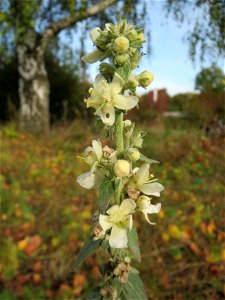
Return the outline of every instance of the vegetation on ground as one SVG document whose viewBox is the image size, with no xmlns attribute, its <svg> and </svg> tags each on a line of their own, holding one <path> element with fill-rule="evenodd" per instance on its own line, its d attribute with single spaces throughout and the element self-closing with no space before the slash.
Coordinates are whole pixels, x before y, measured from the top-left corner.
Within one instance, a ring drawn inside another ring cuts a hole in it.
<svg viewBox="0 0 225 300">
<path fill-rule="evenodd" d="M 90 219 L 96 207 L 97 191 L 92 191 L 87 193 L 77 185 L 75 177 L 86 170 L 84 164 L 76 157 L 97 133 L 80 119 L 69 127 L 55 127 L 47 138 L 43 136 L 34 136 L 18 131 L 12 123 L 1 128 L 2 149 L 1 164 L 1 237 L 0 260 L 2 265 L 0 276 L 2 290 L 0 294 L 2 300 L 42 300 L 46 299 L 63 300 L 81 299 L 81 295 L 92 287 L 101 278 L 98 259 L 105 260 L 103 253 L 89 257 L 79 271 L 74 272 L 74 261 L 89 233 L 91 224 Z M 142 262 L 139 266 L 149 299 L 172 299 L 215 300 L 223 298 L 223 282 L 225 253 L 222 246 L 224 239 L 223 226 L 224 222 L 223 205 L 224 190 L 223 183 L 224 179 L 223 164 L 224 139 L 217 136 L 208 137 L 199 129 L 189 126 L 177 126 L 173 128 L 170 123 L 156 121 L 154 125 L 143 125 L 149 134 L 144 145 L 144 154 L 159 160 L 161 164 L 152 170 L 161 178 L 166 189 L 162 196 L 162 211 L 155 218 L 156 228 L 149 227 L 142 217 L 138 217 Z"/>
</svg>

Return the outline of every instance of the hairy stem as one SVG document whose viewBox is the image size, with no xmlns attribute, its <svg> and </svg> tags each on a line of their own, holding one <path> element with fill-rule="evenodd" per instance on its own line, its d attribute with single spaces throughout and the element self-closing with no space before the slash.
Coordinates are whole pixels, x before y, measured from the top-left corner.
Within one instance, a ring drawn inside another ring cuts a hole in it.
<svg viewBox="0 0 225 300">
<path fill-rule="evenodd" d="M 118 152 L 118 154 L 121 154 L 124 150 L 123 133 L 123 112 L 121 112 L 117 119 L 115 129 L 116 144 Z"/>
</svg>

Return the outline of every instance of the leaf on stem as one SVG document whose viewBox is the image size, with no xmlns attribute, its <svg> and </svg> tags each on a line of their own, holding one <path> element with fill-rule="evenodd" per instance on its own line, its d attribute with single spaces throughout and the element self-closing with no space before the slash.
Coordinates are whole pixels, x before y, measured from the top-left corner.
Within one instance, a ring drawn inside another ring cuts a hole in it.
<svg viewBox="0 0 225 300">
<path fill-rule="evenodd" d="M 100 289 L 99 287 L 94 289 L 93 289 L 90 291 L 84 294 L 83 299 L 86 300 L 100 300 L 102 299 L 102 295 L 100 293 Z"/>
<path fill-rule="evenodd" d="M 101 214 L 105 214 L 106 211 L 109 205 L 110 201 L 114 194 L 114 185 L 112 181 L 108 178 L 105 178 L 100 186 L 99 191 L 99 199 L 98 197 L 99 210 Z"/>
<path fill-rule="evenodd" d="M 131 69 L 131 65 L 129 61 L 127 60 L 124 64 L 116 69 L 116 72 L 125 80 L 123 81 L 127 81 L 130 74 Z"/>
<path fill-rule="evenodd" d="M 83 262 L 86 258 L 88 256 L 94 253 L 100 246 L 102 242 L 102 240 L 101 239 L 95 240 L 94 241 L 91 237 L 85 244 L 81 250 L 80 251 L 75 262 L 74 269 L 77 269 Z"/>
<path fill-rule="evenodd" d="M 138 241 L 138 237 L 136 228 L 133 227 L 130 231 L 127 232 L 128 240 L 128 246 L 134 258 L 139 262 L 141 261 L 141 257 L 139 245 Z"/>
<path fill-rule="evenodd" d="M 143 283 L 139 275 L 135 273 L 130 272 L 129 274 L 128 281 L 124 284 L 122 286 L 122 292 L 120 296 L 122 300 L 128 300 L 132 299 L 139 300 L 148 300 L 143 284 Z"/>
<path fill-rule="evenodd" d="M 146 162 L 147 163 L 151 163 L 149 164 L 154 163 L 161 163 L 155 160 L 151 159 L 150 159 L 145 156 L 142 154 L 140 156 L 140 160 Z"/>
</svg>

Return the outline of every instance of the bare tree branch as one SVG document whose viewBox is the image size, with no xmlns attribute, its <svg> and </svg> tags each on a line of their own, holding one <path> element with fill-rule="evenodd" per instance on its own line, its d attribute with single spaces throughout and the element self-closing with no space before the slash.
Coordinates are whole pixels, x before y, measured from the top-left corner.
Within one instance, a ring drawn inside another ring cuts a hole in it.
<svg viewBox="0 0 225 300">
<path fill-rule="evenodd" d="M 93 16 L 99 13 L 108 7 L 112 5 L 117 2 L 119 1 L 117 0 L 103 0 L 105 1 L 100 0 L 100 3 L 96 4 L 84 11 L 80 11 L 76 12 L 72 15 L 70 15 L 56 22 L 50 23 L 43 34 L 43 38 L 44 42 L 58 34 L 62 30 L 72 26 L 78 22 Z"/>
</svg>

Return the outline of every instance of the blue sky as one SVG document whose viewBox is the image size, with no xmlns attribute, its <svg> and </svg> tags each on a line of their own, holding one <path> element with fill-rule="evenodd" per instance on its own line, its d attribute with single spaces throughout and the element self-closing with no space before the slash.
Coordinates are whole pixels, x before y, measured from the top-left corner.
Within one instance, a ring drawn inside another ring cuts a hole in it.
<svg viewBox="0 0 225 300">
<path fill-rule="evenodd" d="M 164 1 L 156 0 L 151 5 L 150 23 L 145 28 L 151 30 L 151 42 L 152 52 L 151 56 L 145 55 L 141 61 L 140 68 L 136 71 L 138 73 L 144 70 L 148 70 L 153 72 L 156 78 L 147 90 L 166 88 L 169 94 L 172 95 L 179 93 L 191 92 L 194 91 L 194 82 L 196 74 L 200 71 L 202 67 L 209 67 L 211 63 L 207 58 L 203 65 L 198 60 L 193 66 L 193 64 L 188 56 L 188 44 L 184 40 L 185 35 L 192 24 L 190 18 L 189 22 L 180 26 L 171 18 L 165 18 L 165 13 L 163 10 Z M 93 81 L 98 71 L 98 63 L 90 66 L 88 72 L 90 76 L 90 80 Z M 87 39 L 87 51 L 94 50 L 91 40 Z M 218 59 L 217 64 L 222 68 L 224 68 L 222 59 Z M 139 89 L 138 92 L 140 94 L 147 91 Z"/>
</svg>

